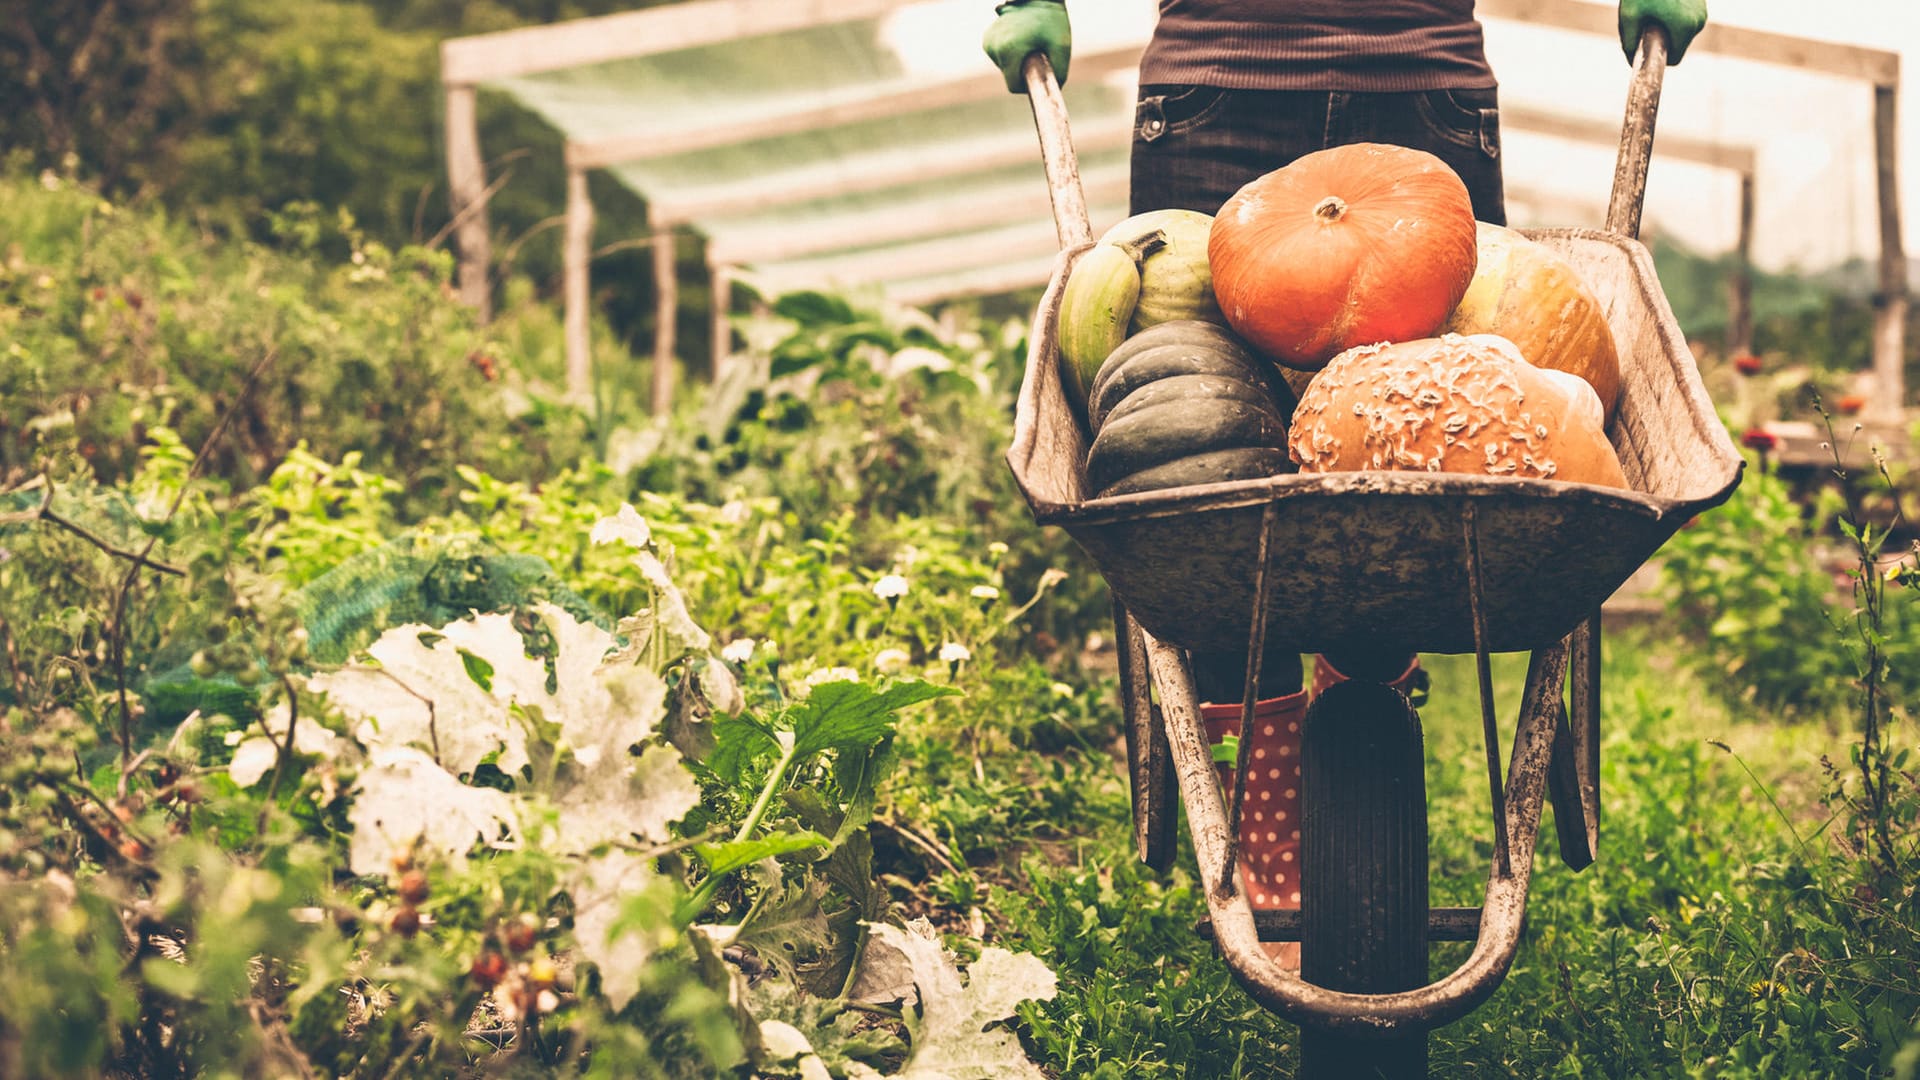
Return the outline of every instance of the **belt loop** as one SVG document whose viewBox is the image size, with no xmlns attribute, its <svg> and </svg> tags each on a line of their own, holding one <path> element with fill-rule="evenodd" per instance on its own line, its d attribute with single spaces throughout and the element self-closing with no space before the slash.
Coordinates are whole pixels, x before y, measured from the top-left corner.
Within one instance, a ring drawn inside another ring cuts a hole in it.
<svg viewBox="0 0 1920 1080">
<path fill-rule="evenodd" d="M 1337 145 L 1336 136 L 1343 120 L 1349 94 L 1341 91 L 1329 91 L 1327 95 L 1325 120 L 1321 145 L 1323 149 Z"/>
</svg>

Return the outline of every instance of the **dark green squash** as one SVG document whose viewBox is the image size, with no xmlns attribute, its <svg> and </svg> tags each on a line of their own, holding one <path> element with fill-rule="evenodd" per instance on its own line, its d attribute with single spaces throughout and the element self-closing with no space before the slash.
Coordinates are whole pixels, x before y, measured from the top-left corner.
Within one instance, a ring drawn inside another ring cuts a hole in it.
<svg viewBox="0 0 1920 1080">
<path fill-rule="evenodd" d="M 1085 465 L 1088 487 L 1100 497 L 1269 476 L 1294 471 L 1285 446 L 1293 403 L 1291 391 L 1227 329 L 1199 321 L 1174 321 L 1151 327 L 1127 340 L 1103 364 L 1089 392 L 1089 417 L 1096 434 Z"/>
</svg>

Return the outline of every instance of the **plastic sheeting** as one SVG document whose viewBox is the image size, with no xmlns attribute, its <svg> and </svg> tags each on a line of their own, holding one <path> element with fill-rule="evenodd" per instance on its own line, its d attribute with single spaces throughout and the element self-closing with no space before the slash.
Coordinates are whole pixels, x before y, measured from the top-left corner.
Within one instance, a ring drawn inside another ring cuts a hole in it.
<svg viewBox="0 0 1920 1080">
<path fill-rule="evenodd" d="M 767 288 L 879 286 L 905 301 L 1009 289 L 1042 281 L 1056 240 L 1025 98 L 1006 94 L 977 42 L 992 13 L 990 0 L 928 0 L 884 16 L 495 82 L 553 123 L 574 144 L 624 138 L 635 157 L 610 168 L 668 221 L 706 233 L 717 261 L 746 267 L 745 279 Z M 1754 150 L 1758 163 L 1756 257 L 1764 264 L 1824 265 L 1878 251 L 1870 89 L 1860 83 L 1695 52 L 1670 75 L 1659 129 Z M 1126 135 L 1132 119 L 1131 61 L 1152 26 L 1154 0 L 1103 0 L 1075 4 L 1076 63 L 1066 91 L 1097 233 L 1125 213 Z M 1502 83 L 1503 100 L 1617 125 L 1628 73 L 1615 41 L 1486 18 L 1488 54 Z M 1597 225 L 1612 175 L 1612 147 L 1507 126 L 1502 154 L 1516 224 Z M 1657 154 L 1648 194 L 1647 224 L 1704 251 L 1731 249 L 1738 218 L 1739 178 L 1725 169 L 1663 159 Z M 1891 0 L 1873 46 L 1920 51 L 1920 26 L 1901 0 Z M 1754 0 L 1755 14 L 1781 5 Z"/>
</svg>

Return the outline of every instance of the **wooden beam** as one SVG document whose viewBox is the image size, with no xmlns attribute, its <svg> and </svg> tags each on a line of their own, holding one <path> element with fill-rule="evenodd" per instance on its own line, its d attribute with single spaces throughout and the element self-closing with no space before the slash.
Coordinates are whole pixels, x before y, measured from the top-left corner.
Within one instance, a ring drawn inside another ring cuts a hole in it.
<svg viewBox="0 0 1920 1080">
<path fill-rule="evenodd" d="M 1892 86 L 1876 86 L 1874 110 L 1876 173 L 1881 241 L 1880 286 L 1876 312 L 1873 361 L 1877 384 L 1870 413 L 1877 418 L 1903 416 L 1904 398 L 1904 333 L 1909 304 L 1906 258 L 1903 245 L 1897 176 L 1898 134 L 1896 115 L 1897 90 Z"/>
<path fill-rule="evenodd" d="M 1730 357 L 1753 352 L 1751 292 L 1752 287 L 1751 248 L 1754 220 L 1755 176 L 1749 171 L 1740 177 L 1740 201 L 1735 266 L 1729 281 L 1729 312 L 1725 351 Z"/>
<path fill-rule="evenodd" d="M 906 306 L 924 306 L 951 300 L 999 295 L 1045 286 L 1050 279 L 1056 261 L 1051 256 L 1039 259 L 993 266 L 939 281 L 910 281 L 884 287 L 888 300 Z"/>
<path fill-rule="evenodd" d="M 664 131 L 640 132 L 601 139 L 567 142 L 566 157 L 569 168 L 593 169 L 675 155 L 812 130 L 888 118 L 984 100 L 1007 97 L 1004 80 L 996 71 L 984 74 L 904 85 L 876 84 L 869 93 L 824 105 L 810 105 L 774 112 L 730 125 L 702 125 Z M 1129 47 L 1076 56 L 1074 73 L 1091 81 L 1137 64 L 1140 50 Z"/>
<path fill-rule="evenodd" d="M 801 287 L 850 288 L 893 280 L 902 281 L 973 270 L 1056 255 L 1058 247 L 1051 215 L 1043 215 L 1016 226 L 822 258 L 764 265 L 755 269 L 753 280 L 771 295 Z M 1110 206 L 1096 209 L 1096 220 L 1118 221 L 1125 216 L 1125 206 Z"/>
<path fill-rule="evenodd" d="M 564 344 L 567 393 L 576 401 L 591 400 L 591 283 L 592 238 L 594 215 L 586 174 L 578 169 L 568 172 L 563 269 L 564 293 Z"/>
<path fill-rule="evenodd" d="M 1899 54 L 1893 51 L 1806 38 L 1711 21 L 1688 48 L 1693 54 L 1708 53 L 1859 80 L 1878 86 L 1896 86 L 1899 78 Z M 1476 12 L 1482 18 L 1506 19 L 1559 29 L 1594 34 L 1617 40 L 1617 7 L 1612 4 L 1585 3 L 1580 0 L 1478 0 Z"/>
<path fill-rule="evenodd" d="M 671 409 L 675 364 L 678 298 L 675 232 L 669 227 L 659 227 L 654 230 L 652 248 L 656 298 L 656 331 L 653 355 L 653 369 L 651 407 L 654 417 L 664 417 Z"/>
<path fill-rule="evenodd" d="M 683 196 L 657 196 L 650 206 L 664 223 L 689 224 L 841 195 L 866 193 L 926 180 L 966 175 L 1036 163 L 1036 143 L 1032 133 L 1022 130 L 978 142 L 945 146 L 937 159 L 929 160 L 927 149 L 917 147 L 868 155 L 856 155 L 730 184 L 717 185 Z M 1075 145 L 1082 155 L 1129 147 L 1133 128 L 1131 118 L 1102 118 L 1075 129 Z"/>
<path fill-rule="evenodd" d="M 1500 110 L 1501 127 L 1577 141 L 1616 146 L 1620 138 L 1620 127 L 1617 122 L 1517 104 L 1502 103 Z M 1729 170 L 1751 175 L 1756 168 L 1756 154 L 1753 147 L 1661 131 L 1654 142 L 1656 155 Z"/>
<path fill-rule="evenodd" d="M 482 323 L 490 319 L 490 243 L 486 195 L 487 180 L 478 137 L 475 90 L 470 86 L 450 86 L 445 89 L 445 137 L 451 212 L 459 258 L 458 275 L 460 300 L 477 312 Z"/>
<path fill-rule="evenodd" d="M 881 211 L 821 217 L 783 226 L 720 235 L 709 242 L 710 257 L 726 264 L 749 264 L 779 262 L 857 247 L 876 246 L 950 233 L 961 227 L 975 228 L 1008 224 L 1051 215 L 1047 190 L 1036 183 L 1011 194 L 1005 186 L 892 206 Z M 1129 190 L 1129 174 L 1124 167 L 1089 174 L 1084 181 L 1088 201 L 1125 203 Z"/>
<path fill-rule="evenodd" d="M 731 40 L 881 16 L 913 0 L 694 0 L 641 10 L 445 40 L 441 47 L 441 79 L 451 87 L 723 43 Z"/>
<path fill-rule="evenodd" d="M 719 381 L 732 352 L 732 325 L 730 320 L 734 293 L 734 270 L 731 266 L 710 260 L 710 333 L 711 343 L 709 380 L 715 383 Z"/>
</svg>

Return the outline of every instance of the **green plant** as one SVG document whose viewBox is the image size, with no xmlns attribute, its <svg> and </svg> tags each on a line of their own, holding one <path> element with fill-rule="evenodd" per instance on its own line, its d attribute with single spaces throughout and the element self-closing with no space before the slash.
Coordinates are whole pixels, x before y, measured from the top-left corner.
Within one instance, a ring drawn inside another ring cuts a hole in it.
<svg viewBox="0 0 1920 1080">
<path fill-rule="evenodd" d="M 230 433 L 216 445 L 209 472 L 248 488 L 301 443 L 329 462 L 353 451 L 360 466 L 399 480 L 405 498 L 426 501 L 456 483 L 455 464 L 478 463 L 504 475 L 530 476 L 580 456 L 592 434 L 577 410 L 539 403 L 559 354 L 499 357 L 492 334 L 449 298 L 450 258 L 422 248 L 391 249 L 367 237 L 350 216 L 324 214 L 311 205 L 290 205 L 276 218 L 276 230 L 295 254 L 211 239 L 148 211 L 117 207 L 86 186 L 52 180 L 51 190 L 11 174 L 0 178 L 0 229 L 13 247 L 0 272 L 0 328 L 7 332 L 7 362 L 0 365 L 0 471 L 27 469 L 43 455 L 71 451 L 89 464 L 99 479 L 112 482 L 135 467 L 149 430 L 165 426 L 197 447 L 230 404 L 241 403 Z M 336 266 L 319 252 L 337 243 L 349 254 Z"/>
<path fill-rule="evenodd" d="M 1659 552 L 1660 586 L 1680 632 L 1699 645 L 1700 670 L 1736 700 L 1748 701 L 1767 709 L 1789 709 L 1822 716 L 1840 704 L 1848 694 L 1850 667 L 1842 644 L 1829 633 L 1809 633 L 1810 628 L 1825 627 L 1836 595 L 1833 577 L 1814 552 L 1816 534 L 1782 480 L 1763 471 L 1751 470 L 1726 504 L 1685 524 Z"/>
</svg>

